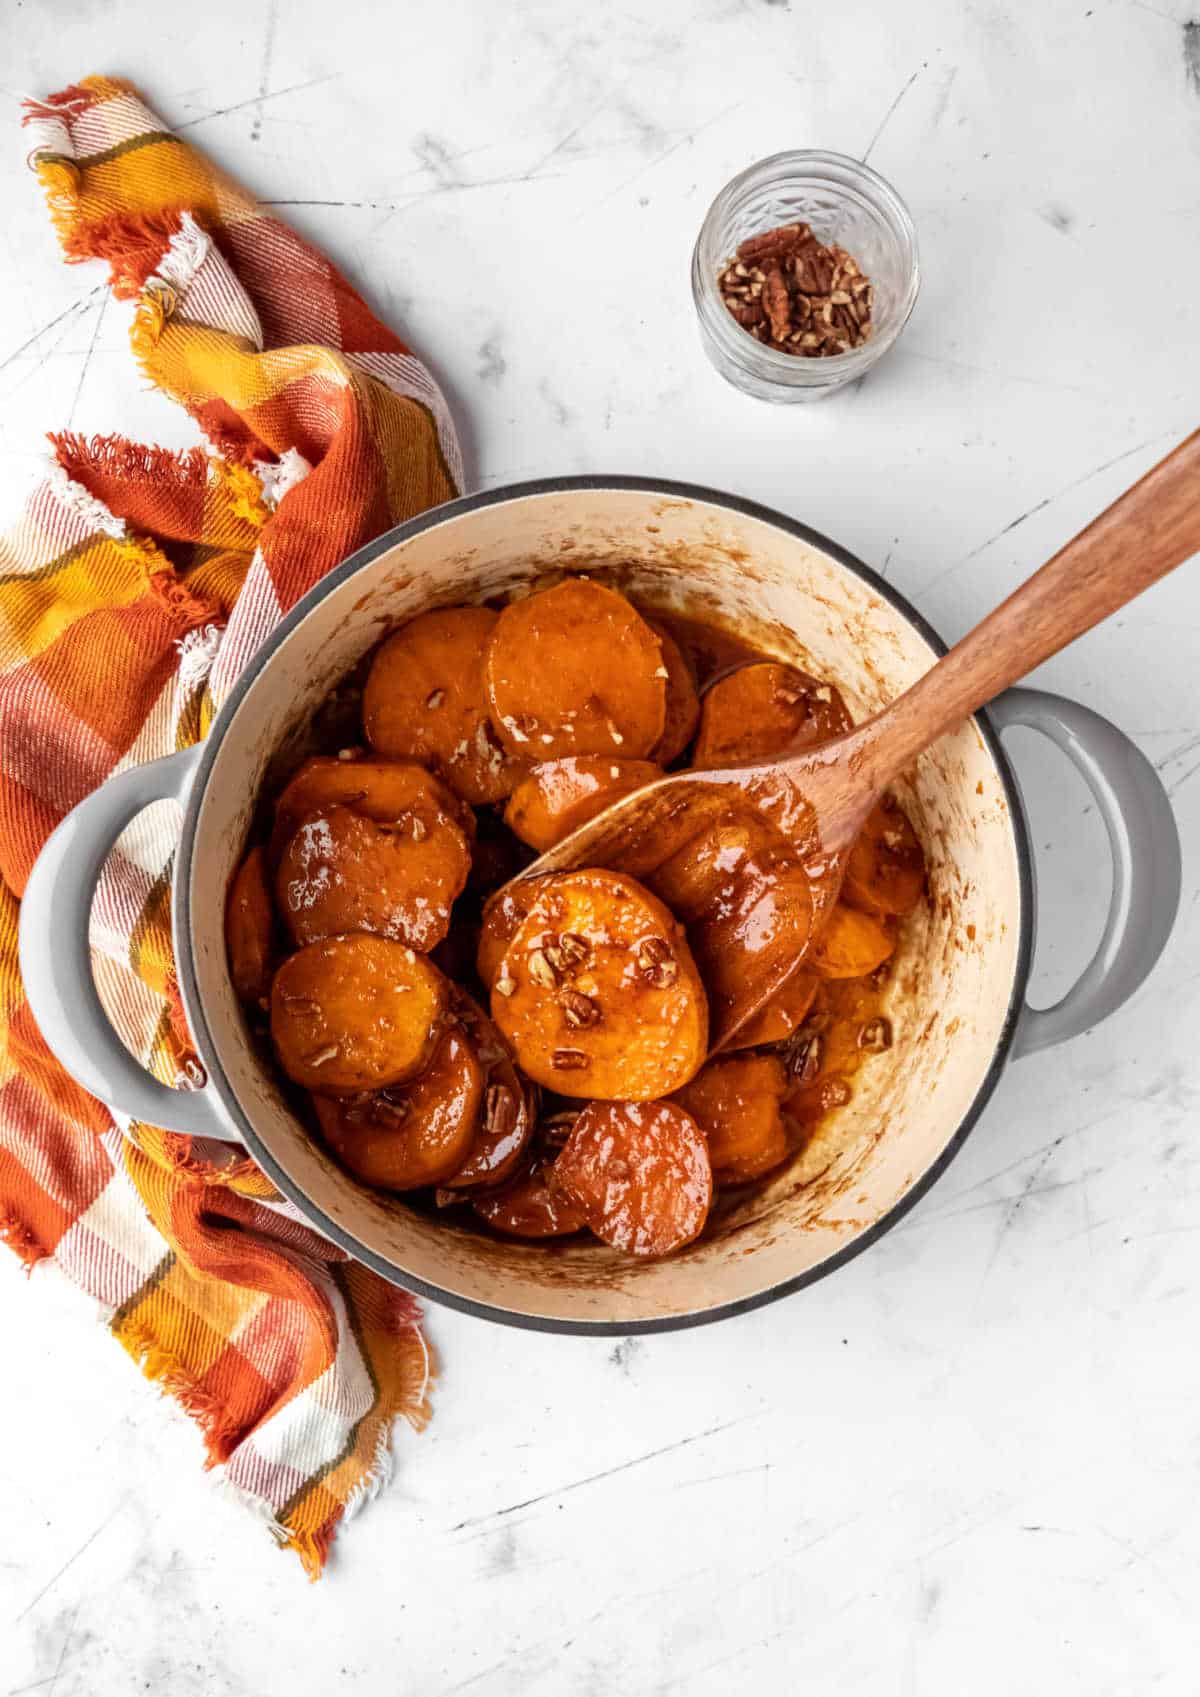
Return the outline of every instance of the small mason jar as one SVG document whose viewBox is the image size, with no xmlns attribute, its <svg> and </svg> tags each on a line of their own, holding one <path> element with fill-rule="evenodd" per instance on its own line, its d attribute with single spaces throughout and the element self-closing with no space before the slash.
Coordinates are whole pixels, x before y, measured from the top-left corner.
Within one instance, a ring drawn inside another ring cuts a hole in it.
<svg viewBox="0 0 1200 1697">
<path fill-rule="evenodd" d="M 817 399 L 861 377 L 892 346 L 912 312 L 920 282 L 915 230 L 910 215 L 897 193 L 875 170 L 845 155 L 817 150 L 797 150 L 776 154 L 749 167 L 722 189 L 707 213 L 692 255 L 692 288 L 703 344 L 710 361 L 727 380 L 749 394 L 772 402 L 797 402 Z M 871 337 L 861 346 L 827 357 L 791 356 L 763 344 L 737 323 L 724 303 L 718 284 L 719 273 L 744 239 L 799 220 L 808 223 L 821 243 L 843 246 L 874 285 Z"/>
</svg>

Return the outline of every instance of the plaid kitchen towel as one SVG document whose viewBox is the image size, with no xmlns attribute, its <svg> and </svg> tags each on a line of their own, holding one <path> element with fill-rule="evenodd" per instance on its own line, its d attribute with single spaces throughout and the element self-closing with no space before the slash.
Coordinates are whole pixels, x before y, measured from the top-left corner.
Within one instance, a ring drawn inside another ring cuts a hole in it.
<svg viewBox="0 0 1200 1697">
<path fill-rule="evenodd" d="M 445 403 L 430 375 L 322 256 L 153 116 L 126 81 L 96 76 L 26 108 L 31 158 L 67 259 L 107 261 L 113 295 L 134 302 L 131 343 L 141 371 L 189 410 L 213 450 L 176 454 L 119 439 L 55 435 L 49 473 L 0 547 L 0 1231 L 28 1265 L 50 1258 L 95 1300 L 121 1344 L 202 1426 L 208 1461 L 317 1576 L 337 1525 L 386 1475 L 394 1418 L 425 1422 L 432 1369 L 416 1303 L 340 1253 L 293 1216 L 240 1148 L 118 1120 L 70 1079 L 46 1049 L 23 998 L 16 953 L 19 898 L 40 845 L 69 809 L 112 773 L 200 739 L 243 664 L 279 618 L 322 574 L 383 529 L 453 495 L 462 480 L 458 448 Z M 161 803 L 126 832 L 104 875 L 92 919 L 92 954 L 99 991 L 126 1041 L 160 1079 L 178 1084 L 196 1071 L 170 957 L 169 882 L 178 812 Z"/>
</svg>

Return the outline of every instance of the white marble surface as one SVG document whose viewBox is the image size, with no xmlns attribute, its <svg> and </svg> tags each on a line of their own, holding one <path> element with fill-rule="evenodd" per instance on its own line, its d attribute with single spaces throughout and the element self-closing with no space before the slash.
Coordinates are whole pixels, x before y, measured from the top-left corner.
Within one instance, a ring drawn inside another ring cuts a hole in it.
<svg viewBox="0 0 1200 1697">
<path fill-rule="evenodd" d="M 342 1540 L 329 1578 L 317 1588 L 202 1477 L 196 1433 L 149 1389 L 60 1279 L 0 1260 L 5 1373 L 0 1400 L 0 1697 L 262 1693 L 512 1697 L 797 1691 L 890 1695 L 1191 1693 L 1196 1689 L 1200 1384 L 1196 1288 L 1200 1265 L 1200 993 L 1200 581 L 1195 563 L 1043 670 L 1042 680 L 1112 715 L 1159 764 L 1176 798 L 1187 858 L 1184 909 L 1166 960 L 1133 1003 L 1095 1034 L 1013 1067 L 956 1164 L 901 1227 L 835 1277 L 784 1303 L 717 1328 L 620 1344 L 531 1336 L 435 1311 L 429 1323 L 445 1364 L 436 1420 L 424 1440 L 401 1437 L 397 1483 Z M 319 239 L 432 360 L 455 399 L 478 482 L 596 469 L 663 473 L 734 489 L 806 519 L 884 570 L 949 637 L 964 629 L 1196 421 L 1200 215 L 1200 33 L 1187 0 L 838 0 L 623 0 L 623 4 L 215 0 L 187 8 L 133 0 L 31 0 L 5 8 L 2 80 L 11 93 L 50 90 L 92 69 L 133 75 L 155 105 Z M 700 356 L 687 289 L 689 249 L 709 198 L 751 159 L 801 143 L 869 155 L 909 200 L 923 244 L 925 290 L 901 347 L 856 391 L 811 409 L 773 410 L 726 389 Z M 190 441 L 186 420 L 138 381 L 95 271 L 61 265 L 11 123 L 0 166 L 7 259 L 0 276 L 0 499 L 12 511 L 35 468 L 40 432 L 60 424 Z M 1046 998 L 1062 990 L 1096 938 L 1108 883 L 1102 832 L 1077 780 L 1027 737 L 1016 744 L 1034 822 L 1044 903 L 1037 983 Z"/>
</svg>

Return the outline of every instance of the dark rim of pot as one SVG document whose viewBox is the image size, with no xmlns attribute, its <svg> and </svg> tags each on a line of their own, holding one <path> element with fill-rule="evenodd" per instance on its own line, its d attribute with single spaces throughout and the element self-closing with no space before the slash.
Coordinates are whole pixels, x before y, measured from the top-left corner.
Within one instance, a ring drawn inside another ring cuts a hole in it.
<svg viewBox="0 0 1200 1697">
<path fill-rule="evenodd" d="M 589 1336 L 627 1336 L 697 1327 L 759 1308 L 823 1279 L 869 1248 L 907 1214 L 944 1173 L 980 1117 L 1001 1076 L 1023 1004 L 1033 946 L 1031 857 L 1024 808 L 1011 766 L 986 710 L 973 719 L 999 771 L 1016 844 L 1021 906 L 1016 965 L 1010 999 L 1000 1037 L 975 1097 L 940 1155 L 883 1216 L 840 1251 L 806 1271 L 739 1300 L 687 1314 L 637 1320 L 588 1321 L 522 1314 L 460 1295 L 401 1270 L 338 1225 L 306 1196 L 266 1149 L 225 1080 L 199 993 L 190 947 L 192 852 L 198 813 L 221 740 L 247 693 L 284 641 L 326 596 L 379 556 L 424 531 L 466 513 L 524 498 L 582 491 L 637 492 L 727 509 L 782 530 L 823 552 L 855 574 L 906 618 L 940 656 L 948 650 L 944 641 L 896 588 L 854 555 L 813 528 L 761 504 L 698 484 L 637 476 L 582 475 L 531 480 L 457 498 L 402 523 L 364 546 L 319 581 L 277 625 L 244 669 L 210 729 L 186 807 L 175 878 L 174 943 L 181 992 L 199 1054 L 249 1152 L 278 1188 L 334 1243 L 387 1280 L 433 1302 L 472 1315 L 524 1329 Z"/>
</svg>

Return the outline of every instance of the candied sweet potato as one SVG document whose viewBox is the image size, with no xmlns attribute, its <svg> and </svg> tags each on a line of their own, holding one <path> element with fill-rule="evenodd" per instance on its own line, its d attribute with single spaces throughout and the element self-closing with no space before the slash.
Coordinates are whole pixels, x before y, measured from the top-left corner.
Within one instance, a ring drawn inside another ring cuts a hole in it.
<svg viewBox="0 0 1200 1697">
<path fill-rule="evenodd" d="M 471 857 L 464 834 L 450 817 L 438 813 L 428 824 L 414 813 L 395 824 L 380 824 L 345 806 L 331 805 L 306 817 L 285 847 L 279 863 L 275 888 L 279 907 L 297 943 L 302 944 L 352 931 L 370 931 L 426 953 L 448 933 L 453 902 L 465 886 Z"/>
<path fill-rule="evenodd" d="M 438 1184 L 456 1172 L 469 1154 L 481 1113 L 485 1077 L 471 1041 L 462 1028 L 451 1024 L 442 1031 L 426 1067 L 406 1085 L 392 1086 L 363 1097 L 337 1099 L 313 1094 L 311 1098 L 325 1141 L 346 1167 L 367 1184 L 388 1190 L 405 1191 Z"/>
<path fill-rule="evenodd" d="M 591 1230 L 614 1248 L 637 1256 L 660 1257 L 680 1249 L 699 1236 L 711 1207 L 713 1178 L 707 1142 L 691 1115 L 673 1101 L 593 1101 L 582 1111 L 549 1174 L 550 1189 L 581 1207 Z"/>
<path fill-rule="evenodd" d="M 852 728 L 852 720 L 837 689 L 795 668 L 776 661 L 761 661 L 740 667 L 714 683 L 706 692 L 701 703 L 700 725 L 691 763 L 698 769 L 723 767 L 769 759 L 784 753 L 817 746 Z"/>
<path fill-rule="evenodd" d="M 479 979 L 490 992 L 504 955 L 533 904 L 541 880 L 529 880 L 497 891 L 484 907 L 476 964 Z"/>
<path fill-rule="evenodd" d="M 484 681 L 484 655 L 500 615 L 488 608 L 460 606 L 434 610 L 417 616 L 383 642 L 374 659 L 363 693 L 363 727 L 374 751 L 389 758 L 410 759 L 432 768 L 469 804 L 486 804 L 504 799 L 523 775 L 527 764 L 507 751 L 491 723 Z"/>
<path fill-rule="evenodd" d="M 541 854 L 626 794 L 630 794 L 662 776 L 662 768 L 652 762 L 605 755 L 571 756 L 538 764 L 512 793 L 503 817 L 513 832 Z"/>
<path fill-rule="evenodd" d="M 691 1077 L 703 1060 L 707 1041 L 707 1002 L 683 929 L 658 899 L 633 879 L 619 873 L 593 870 L 551 875 L 538 881 L 533 903 L 504 954 L 492 985 L 491 1012 L 525 1073 L 535 1081 L 568 1096 L 639 1101 L 666 1095 Z"/>
<path fill-rule="evenodd" d="M 886 915 L 901 916 L 911 911 L 920 901 L 925 885 L 925 858 L 919 839 L 903 810 L 891 798 L 885 798 L 870 814 L 848 857 L 843 887 L 844 897 L 852 906 Z"/>
<path fill-rule="evenodd" d="M 700 705 L 691 665 L 671 633 L 657 621 L 649 620 L 650 626 L 659 639 L 662 650 L 662 663 L 666 670 L 666 715 L 663 733 L 651 752 L 652 759 L 662 766 L 668 765 L 681 755 L 695 732 L 700 717 Z"/>
<path fill-rule="evenodd" d="M 807 943 L 812 921 L 811 884 L 802 862 L 783 837 L 750 806 L 731 802 L 690 841 L 670 856 L 646 879 L 654 891 L 687 927 L 687 935 L 711 1003 L 714 1042 L 719 1041 L 725 1015 L 762 981 L 795 960 Z"/>
<path fill-rule="evenodd" d="M 814 972 L 823 977 L 852 979 L 867 976 L 894 953 L 896 940 L 894 935 L 877 916 L 857 910 L 839 902 L 834 908 L 816 942 L 808 962 Z"/>
<path fill-rule="evenodd" d="M 800 970 L 764 1005 L 760 1012 L 738 1030 L 733 1047 L 741 1049 L 784 1041 L 801 1024 L 810 1010 L 816 994 L 819 981 L 815 975 Z"/>
<path fill-rule="evenodd" d="M 489 1194 L 471 1197 L 472 1205 L 478 1215 L 497 1230 L 511 1236 L 534 1239 L 570 1235 L 583 1231 L 588 1224 L 583 1208 L 567 1196 L 551 1189 L 548 1183 L 549 1166 L 544 1158 L 536 1161 L 501 1188 Z"/>
<path fill-rule="evenodd" d="M 545 760 L 584 754 L 619 754 L 629 758 L 644 758 L 659 741 L 666 727 L 666 673 L 660 640 L 625 597 L 588 579 L 568 579 L 551 588 L 510 604 L 500 614 L 488 648 L 485 671 L 492 720 L 509 751 L 520 757 Z"/>
<path fill-rule="evenodd" d="M 787 1076 L 782 1062 L 774 1055 L 735 1055 L 713 1058 L 675 1097 L 705 1134 L 714 1175 L 720 1182 L 741 1183 L 756 1179 L 780 1164 L 789 1152 L 780 1104 L 787 1090 Z"/>
<path fill-rule="evenodd" d="M 537 1093 L 518 1073 L 507 1045 L 493 1022 L 464 991 L 454 996 L 454 1011 L 470 1040 L 483 1074 L 482 1110 L 471 1142 L 460 1164 L 442 1181 L 446 1189 L 457 1191 L 503 1184 L 518 1171 L 525 1157 L 534 1129 Z"/>
<path fill-rule="evenodd" d="M 256 845 L 244 858 L 230 883 L 225 910 L 225 938 L 230 971 L 235 990 L 244 1002 L 256 1004 L 268 995 L 273 964 L 275 920 L 263 849 Z"/>
<path fill-rule="evenodd" d="M 338 1094 L 377 1090 L 408 1081 L 426 1065 L 434 1046 L 450 986 L 433 965 L 403 944 L 365 932 L 313 942 L 287 959 L 274 975 L 271 991 L 270 1030 L 281 1067 L 290 1079 L 309 1090 Z"/>
<path fill-rule="evenodd" d="M 452 817 L 470 839 L 474 836 L 475 822 L 472 810 L 462 802 L 447 785 L 419 764 L 382 760 L 344 760 L 334 757 L 317 756 L 303 762 L 277 799 L 270 849 L 270 861 L 274 866 L 304 817 L 329 805 L 342 805 L 379 823 L 394 824 L 415 816 L 428 826 L 440 816 Z"/>
</svg>

